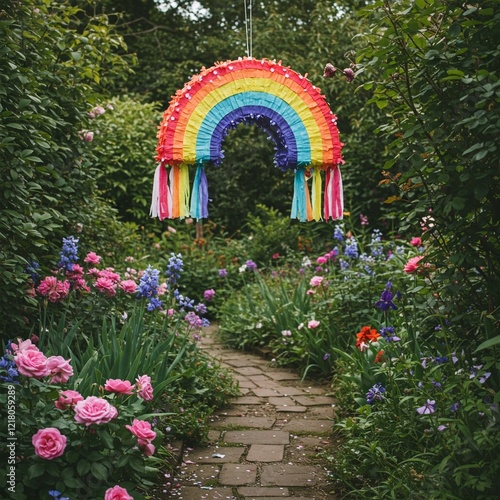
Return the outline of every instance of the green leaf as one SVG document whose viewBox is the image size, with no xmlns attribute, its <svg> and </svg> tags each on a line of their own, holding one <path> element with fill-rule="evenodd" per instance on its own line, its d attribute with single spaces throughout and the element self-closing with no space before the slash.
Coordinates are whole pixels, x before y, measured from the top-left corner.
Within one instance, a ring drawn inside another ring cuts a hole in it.
<svg viewBox="0 0 500 500">
<path fill-rule="evenodd" d="M 101 480 L 106 480 L 108 476 L 108 469 L 101 463 L 97 462 L 93 462 L 92 464 L 91 462 L 90 470 L 92 474 L 96 479 Z"/>
<path fill-rule="evenodd" d="M 477 352 L 494 346 L 500 344 L 500 335 L 499 335 L 481 343 L 476 349 L 474 352 Z"/>
</svg>

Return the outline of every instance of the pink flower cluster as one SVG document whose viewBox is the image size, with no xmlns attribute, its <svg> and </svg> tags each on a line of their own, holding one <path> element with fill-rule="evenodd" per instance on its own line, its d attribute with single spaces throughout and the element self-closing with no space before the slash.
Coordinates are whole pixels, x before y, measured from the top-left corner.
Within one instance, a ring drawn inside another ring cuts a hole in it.
<svg viewBox="0 0 500 500">
<path fill-rule="evenodd" d="M 413 273 L 417 271 L 419 267 L 419 262 L 425 257 L 421 256 L 415 256 L 417 257 L 410 258 L 405 266 L 404 265 L 403 271 L 407 273 Z"/>
<path fill-rule="evenodd" d="M 126 489 L 119 486 L 120 485 L 115 485 L 114 487 L 107 489 L 105 493 L 104 500 L 133 500 L 133 497 L 129 495 Z"/>
<path fill-rule="evenodd" d="M 132 424 L 124 426 L 137 437 L 139 447 L 147 457 L 153 455 L 155 448 L 152 442 L 156 437 L 156 432 L 153 431 L 150 423 L 146 421 L 142 421 L 135 418 Z"/>
<path fill-rule="evenodd" d="M 70 282 L 66 280 L 62 281 L 53 276 L 48 276 L 41 281 L 36 290 L 41 296 L 47 297 L 49 301 L 54 303 L 59 302 L 65 299 L 68 294 L 70 290 Z"/>
<path fill-rule="evenodd" d="M 103 388 L 108 392 L 112 393 L 128 395 L 132 394 L 135 389 L 138 396 L 145 401 L 149 401 L 153 399 L 153 390 L 150 377 L 146 375 L 141 375 L 136 378 L 136 384 L 132 385 L 129 381 L 118 379 L 108 379 Z"/>
<path fill-rule="evenodd" d="M 15 356 L 14 360 L 18 370 L 21 375 L 32 378 L 40 379 L 50 375 L 50 383 L 66 383 L 73 374 L 73 369 L 70 364 L 70 360 L 66 360 L 60 356 L 54 356 L 46 357 L 31 340 L 24 340 L 18 339 L 18 344 L 14 343 L 11 344 Z"/>
</svg>

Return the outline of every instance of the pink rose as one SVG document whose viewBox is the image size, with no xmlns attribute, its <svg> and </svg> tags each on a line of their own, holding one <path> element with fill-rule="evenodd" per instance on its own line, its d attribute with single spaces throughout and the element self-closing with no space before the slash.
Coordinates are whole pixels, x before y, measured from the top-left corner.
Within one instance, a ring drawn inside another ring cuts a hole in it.
<svg viewBox="0 0 500 500">
<path fill-rule="evenodd" d="M 19 338 L 16 340 L 18 340 L 18 344 L 17 344 L 13 342 L 11 344 L 11 348 L 14 353 L 19 354 L 28 350 L 32 350 L 39 351 L 38 347 L 32 344 L 34 344 L 34 336 L 33 335 L 32 339 L 24 340 L 24 341 Z M 38 341 L 38 336 L 37 339 Z"/>
<path fill-rule="evenodd" d="M 117 417 L 118 413 L 115 407 L 111 405 L 104 399 L 93 396 L 90 396 L 83 400 L 76 403 L 75 407 L 75 420 L 79 423 L 85 424 L 86 426 L 90 426 L 92 424 L 104 424 L 109 422 L 113 419 Z"/>
<path fill-rule="evenodd" d="M 209 301 L 213 300 L 213 299 L 215 296 L 215 291 L 212 289 L 207 289 L 209 290 L 205 290 L 203 296 L 204 296 L 204 300 Z"/>
<path fill-rule="evenodd" d="M 137 286 L 136 282 L 132 280 L 125 280 L 120 283 L 120 288 L 126 293 L 135 293 Z"/>
<path fill-rule="evenodd" d="M 126 425 L 125 427 L 137 437 L 139 444 L 148 444 L 156 438 L 156 432 L 152 430 L 150 422 L 134 419 L 132 425 Z"/>
<path fill-rule="evenodd" d="M 98 265 L 100 263 L 101 257 L 99 256 L 94 252 L 89 252 L 86 257 L 85 256 L 84 262 L 94 265 Z"/>
<path fill-rule="evenodd" d="M 315 293 L 316 292 L 312 289 L 308 289 L 310 290 L 307 290 L 306 295 L 314 295 Z"/>
<path fill-rule="evenodd" d="M 316 320 L 310 320 L 308 324 L 308 328 L 313 329 L 317 328 L 319 326 L 320 322 Z"/>
<path fill-rule="evenodd" d="M 149 456 L 148 457 L 153 455 L 155 451 L 155 446 L 150 443 L 139 443 L 139 449 L 143 452 L 145 456 Z"/>
<path fill-rule="evenodd" d="M 59 399 L 55 403 L 56 408 L 61 409 L 59 410 L 64 410 L 75 405 L 78 401 L 83 401 L 83 396 L 79 392 L 72 390 L 60 391 Z"/>
<path fill-rule="evenodd" d="M 410 258 L 405 266 L 404 265 L 403 271 L 407 273 L 413 273 L 418 269 L 419 265 L 419 261 L 423 259 L 425 257 L 421 256 L 415 256 L 417 257 Z"/>
<path fill-rule="evenodd" d="M 114 272 L 114 268 L 110 267 L 107 268 L 98 272 L 98 277 L 101 278 L 106 278 L 114 282 L 114 283 L 118 283 L 121 281 L 121 277 L 118 273 Z"/>
<path fill-rule="evenodd" d="M 107 297 L 112 297 L 116 295 L 116 286 L 115 282 L 108 278 L 99 277 L 96 281 L 94 285 L 100 292 L 105 293 Z"/>
<path fill-rule="evenodd" d="M 127 490 L 117 485 L 112 488 L 107 489 L 105 493 L 104 500 L 133 500 L 133 497 L 128 494 Z"/>
<path fill-rule="evenodd" d="M 322 284 L 323 278 L 324 277 L 317 276 L 313 276 L 310 281 L 310 285 L 314 287 L 318 287 Z"/>
<path fill-rule="evenodd" d="M 321 256 L 317 258 L 317 264 L 321 264 L 320 265 L 327 263 L 328 259 L 324 256 Z"/>
<path fill-rule="evenodd" d="M 80 265 L 76 263 L 72 265 L 72 267 L 71 271 L 66 271 L 66 276 L 71 280 L 75 280 L 80 279 L 83 277 L 84 273 L 84 269 Z"/>
<path fill-rule="evenodd" d="M 70 360 L 66 360 L 61 356 L 50 356 L 47 361 L 47 366 L 50 371 L 51 378 L 50 383 L 66 383 L 73 374 L 73 369 L 70 364 Z"/>
<path fill-rule="evenodd" d="M 66 446 L 67 438 L 61 434 L 59 430 L 55 428 L 47 428 L 41 429 L 32 437 L 32 443 L 35 448 L 35 453 L 42 458 L 47 460 L 51 460 L 60 456 L 63 454 Z"/>
<path fill-rule="evenodd" d="M 54 303 L 62 300 L 68 295 L 70 288 L 70 282 L 65 280 L 66 281 L 58 281 L 56 277 L 48 276 L 41 281 L 40 285 L 36 289 L 38 293 L 42 296 L 46 296 L 50 302 Z"/>
<path fill-rule="evenodd" d="M 44 354 L 37 349 L 28 349 L 18 353 L 15 357 L 15 363 L 20 374 L 28 377 L 41 378 L 49 375 L 50 371 L 47 365 L 48 361 Z"/>
<path fill-rule="evenodd" d="M 410 243 L 412 246 L 419 247 L 422 245 L 422 241 L 420 237 L 415 237 L 411 239 Z"/>
<path fill-rule="evenodd" d="M 129 381 L 118 379 L 108 379 L 104 385 L 104 389 L 109 392 L 123 394 L 132 394 L 133 387 Z"/>
<path fill-rule="evenodd" d="M 153 388 L 151 384 L 151 379 L 148 375 L 143 375 L 136 378 L 136 384 L 137 392 L 138 396 L 146 401 L 153 400 Z"/>
</svg>

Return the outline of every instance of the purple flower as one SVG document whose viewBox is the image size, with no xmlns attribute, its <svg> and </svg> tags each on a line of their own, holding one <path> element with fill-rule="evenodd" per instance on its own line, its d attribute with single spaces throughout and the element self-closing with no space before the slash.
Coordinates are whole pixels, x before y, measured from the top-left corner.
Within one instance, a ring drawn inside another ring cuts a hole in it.
<svg viewBox="0 0 500 500">
<path fill-rule="evenodd" d="M 460 406 L 461 405 L 457 402 L 453 404 L 450 407 L 450 411 L 455 412 L 457 412 L 459 410 Z"/>
<path fill-rule="evenodd" d="M 341 226 L 337 224 L 334 229 L 334 233 L 333 238 L 341 242 L 344 240 L 344 234 L 343 230 Z"/>
<path fill-rule="evenodd" d="M 395 333 L 395 329 L 392 325 L 387 327 L 383 327 L 380 329 L 380 333 L 383 338 L 388 342 L 397 342 L 401 340 L 398 336 L 394 335 Z"/>
<path fill-rule="evenodd" d="M 139 284 L 137 288 L 137 298 L 145 297 L 146 298 L 151 298 L 156 296 L 158 291 L 159 283 L 159 271 L 153 268 L 149 265 L 140 279 Z"/>
<path fill-rule="evenodd" d="M 63 238 L 63 245 L 60 254 L 60 260 L 58 263 L 58 267 L 67 271 L 71 272 L 74 264 L 78 259 L 77 252 L 78 254 L 78 245 L 79 239 L 72 236 L 67 237 L 69 238 Z"/>
<path fill-rule="evenodd" d="M 195 313 L 191 311 L 186 314 L 185 319 L 189 324 L 191 327 L 198 328 L 202 326 L 202 321 L 200 317 Z"/>
<path fill-rule="evenodd" d="M 203 295 L 204 299 L 204 300 L 209 301 L 213 300 L 213 299 L 215 295 L 215 291 L 212 289 L 208 289 L 206 290 L 205 290 Z"/>
<path fill-rule="evenodd" d="M 366 399 L 368 404 L 372 404 L 376 401 L 382 401 L 384 398 L 384 394 L 387 390 L 380 384 L 382 383 L 377 383 L 371 389 L 370 388 L 366 394 Z"/>
<path fill-rule="evenodd" d="M 354 71 L 350 68 L 347 68 L 343 70 L 343 74 L 344 74 L 348 82 L 352 82 L 354 80 L 355 76 L 355 75 Z"/>
<path fill-rule="evenodd" d="M 194 308 L 197 313 L 202 315 L 207 313 L 207 309 L 206 305 L 202 303 L 198 303 Z"/>
<path fill-rule="evenodd" d="M 325 65 L 323 77 L 328 78 L 334 77 L 337 70 L 333 64 L 329 63 L 328 63 Z"/>
<path fill-rule="evenodd" d="M 250 271 L 254 271 L 257 270 L 257 265 L 254 261 L 250 260 L 247 260 L 245 264 L 247 269 Z"/>
<path fill-rule="evenodd" d="M 393 295 L 391 291 L 392 285 L 390 281 L 386 283 L 386 286 L 381 295 L 381 298 L 375 303 L 375 307 L 379 308 L 384 312 L 390 309 L 396 310 L 397 308 L 393 301 Z"/>
<path fill-rule="evenodd" d="M 325 353 L 323 357 L 324 362 L 325 361 L 329 359 L 330 358 L 330 354 L 329 353 Z"/>
<path fill-rule="evenodd" d="M 227 277 L 228 274 L 226 269 L 219 269 L 218 273 L 221 278 Z"/>
<path fill-rule="evenodd" d="M 156 297 L 151 297 L 148 304 L 147 309 L 149 312 L 153 311 L 157 309 L 161 309 L 163 304 L 161 300 Z"/>
<path fill-rule="evenodd" d="M 171 285 L 175 285 L 180 278 L 180 276 L 183 270 L 183 264 L 182 255 L 180 254 L 175 255 L 173 252 L 170 257 L 167 266 L 166 272 L 167 278 L 167 282 Z"/>
<path fill-rule="evenodd" d="M 351 258 L 358 258 L 359 254 L 357 243 L 354 237 L 351 237 L 346 240 L 346 244 L 344 252 L 345 255 Z"/>
<path fill-rule="evenodd" d="M 436 405 L 434 400 L 427 400 L 427 402 L 421 407 L 417 408 L 417 412 L 421 415 L 433 414 L 434 413 L 436 409 Z"/>
<path fill-rule="evenodd" d="M 447 430 L 447 426 L 445 425 L 441 425 L 440 426 L 439 425 L 437 429 L 439 432 L 443 432 L 446 428 Z"/>
</svg>

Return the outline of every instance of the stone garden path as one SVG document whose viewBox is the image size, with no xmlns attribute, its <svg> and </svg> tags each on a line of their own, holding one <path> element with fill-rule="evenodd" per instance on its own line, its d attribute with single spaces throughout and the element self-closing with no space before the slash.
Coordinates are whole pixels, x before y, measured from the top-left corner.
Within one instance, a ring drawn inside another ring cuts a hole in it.
<svg viewBox="0 0 500 500">
<path fill-rule="evenodd" d="M 170 496 L 184 500 L 277 500 L 336 499 L 327 481 L 326 470 L 314 459 L 317 453 L 331 445 L 331 435 L 334 399 L 327 395 L 328 387 L 301 381 L 298 375 L 289 370 L 276 368 L 268 361 L 257 355 L 225 348 L 217 339 L 216 328 L 208 328 L 200 345 L 225 367 L 231 370 L 240 387 L 240 396 L 234 399 L 229 406 L 212 416 L 209 447 L 184 450 L 181 464 L 171 482 L 180 487 L 171 489 Z"/>
</svg>

